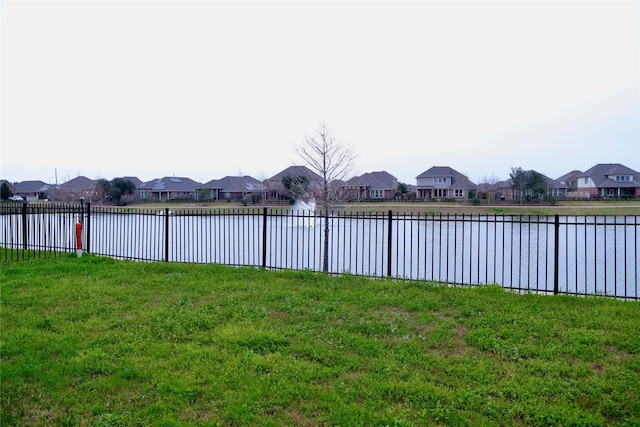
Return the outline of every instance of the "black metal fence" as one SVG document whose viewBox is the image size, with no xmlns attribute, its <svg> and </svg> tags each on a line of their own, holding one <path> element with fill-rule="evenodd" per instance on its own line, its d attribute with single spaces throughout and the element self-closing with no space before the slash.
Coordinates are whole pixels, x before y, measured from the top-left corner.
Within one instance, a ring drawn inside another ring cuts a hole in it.
<svg viewBox="0 0 640 427">
<path fill-rule="evenodd" d="M 87 205 L 27 204 L 3 204 L 0 211 L 1 245 L 0 261 L 49 256 L 76 250 L 75 223 L 81 222 L 83 250 L 92 254 L 133 260 L 227 264 L 235 266 L 254 266 L 275 269 L 308 269 L 321 272 L 324 252 L 324 228 L 328 225 L 328 272 L 473 285 L 493 283 L 515 290 L 583 295 L 606 295 L 638 300 L 640 252 L 639 216 L 557 216 L 463 215 L 427 215 L 388 213 L 357 213 L 331 212 L 327 221 L 315 212 L 269 208 L 213 210 L 195 209 L 151 209 L 100 207 Z"/>
</svg>

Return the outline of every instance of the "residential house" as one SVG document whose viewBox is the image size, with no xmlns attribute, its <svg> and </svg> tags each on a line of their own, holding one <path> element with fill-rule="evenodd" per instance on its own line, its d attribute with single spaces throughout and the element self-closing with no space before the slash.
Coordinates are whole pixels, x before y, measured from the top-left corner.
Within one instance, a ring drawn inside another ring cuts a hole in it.
<svg viewBox="0 0 640 427">
<path fill-rule="evenodd" d="M 17 195 L 15 186 L 10 181 L 2 179 L 1 181 L 0 179 L 0 186 L 5 185 L 6 185 L 10 193 L 11 193 L 10 196 L 14 196 Z"/>
<path fill-rule="evenodd" d="M 290 190 L 292 185 L 297 188 L 294 192 L 301 192 L 313 197 L 322 179 L 320 176 L 305 166 L 291 166 L 268 179 L 264 181 L 268 197 L 272 199 L 279 200 L 295 198 L 295 196 Z"/>
<path fill-rule="evenodd" d="M 564 184 L 568 191 L 575 191 L 577 188 L 577 181 L 578 177 L 584 172 L 578 170 L 574 170 L 567 173 L 556 179 L 557 182 Z"/>
<path fill-rule="evenodd" d="M 256 197 L 263 197 L 264 185 L 258 180 L 250 176 L 227 176 L 221 179 L 214 179 L 204 184 L 199 192 L 199 198 L 211 200 L 219 200 L 223 199 L 230 200 L 242 200 L 253 195 Z"/>
<path fill-rule="evenodd" d="M 50 199 L 58 201 L 70 202 L 74 202 L 82 200 L 91 201 L 95 198 L 96 194 L 95 189 L 95 181 L 84 176 L 78 176 L 58 186 L 55 193 L 50 193 Z"/>
<path fill-rule="evenodd" d="M 479 199 L 496 200 L 500 198 L 499 194 L 498 187 L 499 182 L 493 179 L 489 179 L 485 181 L 480 183 L 476 185 L 477 192 L 476 190 L 476 195 Z"/>
<path fill-rule="evenodd" d="M 183 177 L 164 177 L 141 184 L 138 188 L 138 193 L 139 199 L 149 201 L 164 201 L 197 200 L 197 190 L 203 188 L 203 185 L 189 178 Z"/>
<path fill-rule="evenodd" d="M 589 193 L 582 191 L 577 191 L 577 184 L 578 178 L 583 172 L 579 170 L 573 170 L 557 178 L 556 181 L 564 186 L 564 197 L 571 198 L 589 198 Z"/>
<path fill-rule="evenodd" d="M 35 180 L 33 181 L 25 181 L 14 184 L 14 190 L 12 190 L 13 194 L 22 197 L 26 201 L 31 201 L 44 200 L 48 198 L 47 193 L 50 187 L 46 183 L 42 181 Z"/>
<path fill-rule="evenodd" d="M 417 182 L 416 189 L 418 199 L 464 199 L 469 197 L 470 193 L 476 191 L 476 185 L 472 182 L 464 175 L 450 167 L 444 166 L 434 166 L 416 177 Z"/>
<path fill-rule="evenodd" d="M 350 201 L 361 201 L 371 199 L 390 199 L 396 197 L 398 189 L 398 182 L 397 178 L 385 171 L 380 171 L 362 174 L 347 181 L 342 185 L 346 192 L 346 199 Z"/>
<path fill-rule="evenodd" d="M 626 197 L 640 197 L 640 173 L 621 164 L 597 164 L 583 173 L 577 176 L 577 191 L 587 194 L 591 197 L 615 198 Z"/>
<path fill-rule="evenodd" d="M 415 200 L 416 198 L 417 193 L 417 189 L 416 185 L 405 183 L 399 183 L 399 190 L 400 190 L 404 187 L 405 192 L 402 194 L 402 198 L 406 200 Z"/>
<path fill-rule="evenodd" d="M 504 200 L 514 200 L 524 198 L 536 198 L 541 196 L 537 194 L 535 189 L 529 187 L 520 189 L 516 189 L 512 178 L 507 179 L 509 180 L 499 182 L 495 185 L 497 198 Z M 546 187 L 545 196 L 564 197 L 567 186 L 564 184 L 545 175 L 533 170 L 529 170 L 524 172 L 525 178 L 525 182 L 528 182 L 531 176 L 535 173 L 539 174 L 543 179 Z"/>
</svg>

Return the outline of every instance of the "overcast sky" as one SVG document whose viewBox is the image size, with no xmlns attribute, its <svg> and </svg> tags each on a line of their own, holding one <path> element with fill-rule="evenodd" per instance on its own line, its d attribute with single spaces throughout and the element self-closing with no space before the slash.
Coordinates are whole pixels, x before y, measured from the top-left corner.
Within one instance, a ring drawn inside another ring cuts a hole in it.
<svg viewBox="0 0 640 427">
<path fill-rule="evenodd" d="M 415 185 L 415 177 L 432 166 L 451 166 L 478 184 L 486 177 L 508 178 L 512 166 L 536 170 L 554 179 L 574 169 L 585 170 L 598 163 L 621 163 L 640 172 L 640 2 L 636 1 L 374 1 L 254 1 L 15 1 L 1 1 L 1 178 L 12 181 L 39 180 L 60 183 L 80 175 L 94 179 L 136 175 L 144 181 L 166 176 L 186 176 L 200 182 L 241 174 L 267 179 L 290 165 L 301 163 L 294 150 L 325 121 L 340 142 L 351 145 L 357 156 L 353 174 L 385 170 L 403 182 Z"/>
</svg>

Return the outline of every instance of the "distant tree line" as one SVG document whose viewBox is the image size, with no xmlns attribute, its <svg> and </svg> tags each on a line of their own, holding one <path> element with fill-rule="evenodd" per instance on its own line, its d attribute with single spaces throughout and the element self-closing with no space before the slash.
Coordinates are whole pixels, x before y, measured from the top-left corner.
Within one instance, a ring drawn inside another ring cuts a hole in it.
<svg viewBox="0 0 640 427">
<path fill-rule="evenodd" d="M 103 201 L 109 201 L 120 206 L 123 196 L 136 193 L 136 187 L 134 183 L 124 178 L 115 178 L 110 181 L 103 179 L 97 180 L 95 187 L 95 193 L 96 199 Z"/>
</svg>

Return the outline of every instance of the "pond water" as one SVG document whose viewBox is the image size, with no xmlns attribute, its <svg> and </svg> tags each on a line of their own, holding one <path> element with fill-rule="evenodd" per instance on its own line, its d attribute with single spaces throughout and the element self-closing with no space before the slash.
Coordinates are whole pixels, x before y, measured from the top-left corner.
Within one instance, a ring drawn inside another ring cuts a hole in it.
<svg viewBox="0 0 640 427">
<path fill-rule="evenodd" d="M 506 216 L 492 217 L 396 217 L 391 221 L 383 216 L 344 216 L 329 218 L 329 272 L 383 277 L 388 275 L 392 277 L 462 284 L 496 283 L 509 288 L 553 292 L 556 262 L 559 292 L 582 294 L 606 294 L 634 297 L 638 295 L 640 244 L 638 217 L 560 217 L 557 238 L 558 250 L 556 259 L 554 217 L 528 217 L 524 219 Z M 264 266 L 271 268 L 322 270 L 325 220 L 308 212 L 296 214 L 285 212 L 264 217 L 260 215 L 172 216 L 166 218 L 162 215 L 92 215 L 91 249 L 93 253 L 137 259 L 163 260 L 166 255 L 169 261 Z"/>
</svg>

